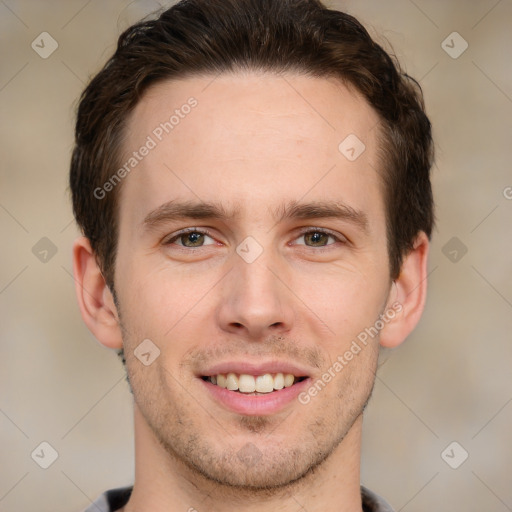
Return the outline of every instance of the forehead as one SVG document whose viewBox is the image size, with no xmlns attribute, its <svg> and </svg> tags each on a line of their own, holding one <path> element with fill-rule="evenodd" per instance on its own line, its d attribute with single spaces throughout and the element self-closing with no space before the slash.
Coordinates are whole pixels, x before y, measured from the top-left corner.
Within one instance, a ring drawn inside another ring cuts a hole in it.
<svg viewBox="0 0 512 512">
<path fill-rule="evenodd" d="M 301 141 L 325 139 L 326 143 L 334 142 L 333 151 L 337 150 L 336 140 L 348 131 L 366 140 L 378 121 L 378 116 L 361 95 L 334 78 L 318 78 L 299 75 L 247 72 L 192 78 L 161 82 L 149 88 L 134 110 L 128 121 L 129 131 L 135 136 L 153 133 L 159 139 L 159 127 L 163 129 L 162 136 L 171 135 L 176 144 L 197 133 L 204 137 L 206 131 L 210 137 L 194 141 L 203 144 L 227 143 L 235 137 L 267 135 L 276 130 L 280 137 L 288 135 L 295 140 Z M 172 126 L 169 132 L 162 126 L 168 121 Z M 137 143 L 130 136 L 127 141 L 130 146 Z M 239 147 L 239 153 L 247 151 L 248 147 Z M 237 150 L 234 143 L 229 151 Z M 198 105 L 189 108 L 190 102 Z M 283 133 L 285 126 L 289 130 Z"/>
<path fill-rule="evenodd" d="M 359 193 L 364 189 L 379 194 L 380 182 L 376 170 L 379 164 L 377 157 L 378 116 L 361 96 L 337 80 L 293 75 L 278 75 L 266 73 L 240 73 L 200 77 L 161 82 L 148 90 L 129 117 L 124 148 L 123 163 L 144 146 L 151 147 L 130 172 L 122 187 L 121 211 L 129 209 L 131 216 L 143 217 L 149 210 L 174 198 L 187 199 L 220 200 L 254 209 L 258 202 L 278 209 L 283 199 L 296 200 L 307 194 L 313 200 L 325 198 L 334 200 Z"/>
</svg>

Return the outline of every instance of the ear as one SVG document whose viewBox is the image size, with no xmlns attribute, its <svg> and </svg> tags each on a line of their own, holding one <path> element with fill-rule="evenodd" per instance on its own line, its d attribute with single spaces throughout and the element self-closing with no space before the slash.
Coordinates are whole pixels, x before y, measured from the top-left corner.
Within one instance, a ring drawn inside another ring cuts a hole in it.
<svg viewBox="0 0 512 512">
<path fill-rule="evenodd" d="M 86 237 L 78 237 L 73 244 L 73 268 L 77 298 L 83 320 L 89 329 L 104 346 L 114 349 L 119 349 L 123 346 L 118 314 L 111 292 L 107 285 L 99 267 L 89 241 Z"/>
<path fill-rule="evenodd" d="M 429 241 L 427 235 L 420 231 L 416 238 L 412 249 L 404 259 L 400 273 L 389 295 L 386 311 L 395 311 L 395 316 L 386 323 L 380 334 L 380 344 L 385 347 L 392 348 L 400 345 L 415 328 L 421 317 L 425 305 L 427 286 L 427 260 L 429 248 Z"/>
</svg>

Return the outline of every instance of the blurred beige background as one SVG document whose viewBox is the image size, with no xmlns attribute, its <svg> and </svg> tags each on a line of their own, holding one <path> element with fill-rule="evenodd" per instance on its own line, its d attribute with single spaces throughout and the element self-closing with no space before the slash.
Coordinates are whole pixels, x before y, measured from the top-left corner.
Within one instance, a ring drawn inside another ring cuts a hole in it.
<svg viewBox="0 0 512 512">
<path fill-rule="evenodd" d="M 374 393 L 367 411 L 364 435 L 362 482 L 387 498 L 398 511 L 512 511 L 512 257 L 512 0 L 471 0 L 329 1 L 331 7 L 344 9 L 360 18 L 373 34 L 382 34 L 393 47 L 406 70 L 421 81 L 436 140 L 437 163 L 433 171 L 438 223 L 431 248 L 428 305 L 419 327 L 402 347 L 384 354 Z M 0 224 L 2 232 L 0 279 L 0 430 L 1 434 L 0 511 L 68 512 L 81 510 L 106 489 L 131 483 L 134 474 L 131 399 L 117 355 L 101 347 L 83 324 L 76 304 L 71 267 L 71 244 L 77 234 L 66 189 L 75 103 L 86 82 L 113 52 L 118 34 L 133 22 L 160 7 L 156 1 L 72 1 L 0 0 Z M 36 464 L 41 442 L 48 442 L 59 456 L 47 470 Z M 45 59 L 38 55 L 53 48 L 30 47 L 42 32 L 48 32 L 59 47 Z"/>
</svg>

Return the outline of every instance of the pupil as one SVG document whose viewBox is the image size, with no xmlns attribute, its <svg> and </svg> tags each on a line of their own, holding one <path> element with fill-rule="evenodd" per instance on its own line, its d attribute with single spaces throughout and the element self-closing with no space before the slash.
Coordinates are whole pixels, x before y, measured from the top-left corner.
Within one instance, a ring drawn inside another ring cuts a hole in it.
<svg viewBox="0 0 512 512">
<path fill-rule="evenodd" d="M 202 237 L 205 236 L 201 233 L 196 232 L 192 232 L 185 235 L 184 238 L 185 238 L 184 245 L 188 246 L 193 245 L 199 245 L 198 243 L 202 242 Z M 183 243 L 183 238 L 182 241 Z"/>
<path fill-rule="evenodd" d="M 327 235 L 324 233 L 319 232 L 315 232 L 313 233 L 308 235 L 310 239 L 310 240 L 313 244 L 317 244 L 322 242 L 322 237 L 324 237 Z"/>
</svg>

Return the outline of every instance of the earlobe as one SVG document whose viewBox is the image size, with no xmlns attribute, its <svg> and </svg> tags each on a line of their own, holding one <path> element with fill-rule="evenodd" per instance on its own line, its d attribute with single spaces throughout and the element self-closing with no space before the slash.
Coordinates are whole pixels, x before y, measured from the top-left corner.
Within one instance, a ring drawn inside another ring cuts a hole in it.
<svg viewBox="0 0 512 512">
<path fill-rule="evenodd" d="M 76 239 L 73 245 L 73 266 L 76 294 L 82 317 L 88 328 L 101 343 L 108 348 L 119 349 L 123 346 L 118 314 L 111 292 L 108 287 L 97 263 L 95 255 L 87 238 L 82 236 Z"/>
<path fill-rule="evenodd" d="M 415 328 L 421 317 L 426 301 L 427 279 L 427 264 L 429 245 L 429 240 L 424 232 L 419 232 L 412 249 L 404 258 L 400 274 L 394 282 L 396 289 L 390 292 L 388 308 L 394 309 L 396 314 L 385 326 L 380 334 L 380 344 L 385 347 L 392 348 L 400 345 Z"/>
</svg>

